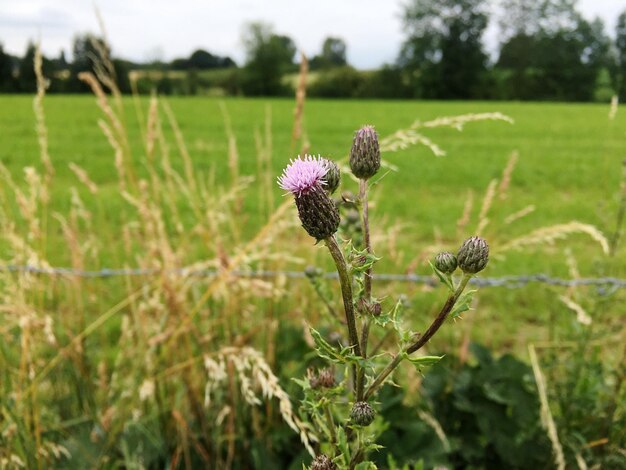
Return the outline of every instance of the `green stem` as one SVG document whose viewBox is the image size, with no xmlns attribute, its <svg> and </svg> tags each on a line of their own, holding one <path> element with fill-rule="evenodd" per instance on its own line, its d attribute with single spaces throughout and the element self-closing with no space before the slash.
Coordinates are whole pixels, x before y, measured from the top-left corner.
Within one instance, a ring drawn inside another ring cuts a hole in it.
<svg viewBox="0 0 626 470">
<path fill-rule="evenodd" d="M 361 350 L 359 342 L 354 310 L 352 287 L 352 282 L 349 275 L 346 261 L 340 248 L 334 236 L 331 236 L 325 239 L 325 242 L 335 263 L 339 278 L 348 330 L 350 345 L 353 349 L 354 355 L 361 356 Z"/>
<path fill-rule="evenodd" d="M 368 254 L 372 254 L 369 224 L 368 191 L 368 184 L 366 179 L 360 179 L 359 184 L 359 198 L 362 208 L 362 224 L 365 246 Z M 364 299 L 367 306 L 371 305 L 372 277 L 372 269 L 371 267 L 366 270 L 364 277 Z M 365 359 L 367 356 L 367 349 L 371 319 L 368 317 L 363 326 L 361 341 L 362 354 Z M 365 371 L 362 367 L 357 377 L 356 397 L 357 401 L 362 401 L 365 387 Z"/>
<path fill-rule="evenodd" d="M 435 319 L 423 335 L 419 337 L 417 341 L 400 352 L 395 355 L 392 360 L 378 375 L 366 391 L 364 398 L 367 401 L 373 394 L 384 382 L 389 375 L 401 362 L 406 356 L 415 352 L 423 347 L 441 327 L 471 278 L 471 275 L 464 273 L 462 278 L 455 292 L 449 296 L 444 305 Z"/>
</svg>

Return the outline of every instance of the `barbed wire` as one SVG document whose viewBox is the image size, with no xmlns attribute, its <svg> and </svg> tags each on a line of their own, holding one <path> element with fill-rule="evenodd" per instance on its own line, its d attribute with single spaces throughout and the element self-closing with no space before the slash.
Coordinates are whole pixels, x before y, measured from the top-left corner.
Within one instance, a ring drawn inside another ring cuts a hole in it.
<svg viewBox="0 0 626 470">
<path fill-rule="evenodd" d="M 29 265 L 6 265 L 0 267 L 0 272 L 25 273 L 41 275 L 89 278 L 106 278 L 126 276 L 150 276 L 164 274 L 191 277 L 216 277 L 220 272 L 216 270 L 195 270 L 187 268 L 163 270 L 156 268 L 144 268 L 83 270 L 66 267 L 40 267 Z M 565 287 L 587 286 L 612 287 L 617 289 L 626 288 L 626 279 L 611 277 L 569 279 L 554 277 L 541 273 L 535 274 L 511 275 L 498 277 L 473 277 L 470 282 L 477 287 L 493 287 L 520 288 L 533 283 L 537 283 Z M 250 278 L 304 278 L 308 275 L 303 271 L 239 270 L 230 271 L 231 276 Z M 390 282 L 405 282 L 435 286 L 440 282 L 433 276 L 413 274 L 404 274 L 382 273 L 373 275 L 374 280 Z M 335 272 L 319 273 L 319 276 L 328 279 L 335 279 L 339 276 Z"/>
</svg>

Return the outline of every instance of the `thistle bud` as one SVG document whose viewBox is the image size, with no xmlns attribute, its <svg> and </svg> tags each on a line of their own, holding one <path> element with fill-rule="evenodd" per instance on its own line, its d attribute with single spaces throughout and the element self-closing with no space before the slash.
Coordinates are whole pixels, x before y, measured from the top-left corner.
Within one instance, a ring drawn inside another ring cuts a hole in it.
<svg viewBox="0 0 626 470">
<path fill-rule="evenodd" d="M 323 454 L 319 454 L 321 455 L 316 456 L 311 465 L 311 470 L 336 470 L 336 464 L 327 456 Z"/>
<path fill-rule="evenodd" d="M 375 417 L 375 412 L 369 403 L 362 401 L 355 403 L 352 408 L 350 415 L 351 420 L 356 424 L 362 426 L 367 426 L 372 423 Z"/>
<path fill-rule="evenodd" d="M 436 269 L 445 274 L 451 274 L 456 270 L 457 266 L 457 259 L 455 255 L 449 252 L 441 252 L 436 256 L 434 261 L 434 265 Z"/>
<path fill-rule="evenodd" d="M 307 265 L 304 271 L 305 276 L 310 279 L 314 279 L 322 275 L 322 273 L 321 269 L 311 265 Z"/>
<path fill-rule="evenodd" d="M 348 223 L 356 225 L 358 223 L 359 223 L 361 218 L 359 212 L 356 210 L 352 209 L 346 213 L 346 220 Z"/>
<path fill-rule="evenodd" d="M 337 231 L 340 220 L 338 208 L 323 188 L 327 183 L 323 180 L 328 170 L 319 157 L 314 157 L 306 155 L 303 160 L 299 157 L 291 162 L 283 172 L 282 176 L 278 180 L 280 187 L 288 191 L 294 195 L 299 216 L 303 226 L 309 235 L 318 240 L 326 239 Z"/>
<path fill-rule="evenodd" d="M 327 170 L 326 175 L 321 179 L 324 185 L 325 183 L 324 188 L 329 194 L 333 194 L 339 186 L 340 182 L 341 174 L 339 168 L 335 162 L 331 160 L 325 158 L 321 158 L 320 160 Z"/>
<path fill-rule="evenodd" d="M 318 371 L 317 375 L 310 378 L 310 382 L 311 388 L 315 389 L 328 388 L 333 388 L 335 385 L 335 378 L 333 370 L 329 368 L 325 368 Z"/>
<path fill-rule="evenodd" d="M 488 262 L 489 256 L 489 248 L 485 240 L 479 237 L 475 236 L 464 241 L 458 252 L 457 257 L 458 265 L 464 273 L 471 274 L 475 274 L 484 269 Z"/>
<path fill-rule="evenodd" d="M 364 126 L 355 133 L 354 139 L 350 154 L 350 166 L 353 174 L 360 179 L 368 179 L 376 173 L 380 167 L 381 159 L 377 133 L 372 126 Z"/>
</svg>

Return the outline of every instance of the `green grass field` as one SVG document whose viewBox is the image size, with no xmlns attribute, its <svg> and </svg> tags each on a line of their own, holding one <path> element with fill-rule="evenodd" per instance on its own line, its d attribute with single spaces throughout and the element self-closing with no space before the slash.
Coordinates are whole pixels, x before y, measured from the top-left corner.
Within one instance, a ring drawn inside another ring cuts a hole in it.
<svg viewBox="0 0 626 470">
<path fill-rule="evenodd" d="M 437 247 L 454 250 L 462 238 L 474 234 L 485 190 L 493 178 L 499 180 L 513 150 L 520 154 L 504 201 L 496 197 L 488 215 L 490 221 L 483 233 L 492 242 L 492 251 L 497 255 L 499 246 L 539 228 L 576 220 L 596 227 L 608 237 L 614 230 L 622 163 L 626 148 L 626 118 L 619 112 L 615 120 L 608 120 L 608 106 L 583 104 L 468 102 L 325 101 L 313 100 L 306 102 L 304 125 L 313 152 L 339 159 L 347 157 L 353 131 L 365 122 L 374 124 L 382 138 L 414 122 L 469 113 L 501 112 L 514 119 L 514 124 L 498 121 L 468 123 L 462 132 L 452 129 L 424 129 L 424 133 L 447 152 L 446 157 L 436 157 L 425 146 L 416 146 L 382 156 L 399 170 L 388 174 L 374 190 L 372 216 L 375 231 L 384 236 L 389 228 L 400 222 L 392 257 L 387 244 L 376 249 L 383 258 L 378 271 L 429 273 L 423 255 L 437 238 Z M 116 220 L 123 210 L 111 148 L 97 124 L 102 115 L 91 96 L 49 96 L 45 102 L 50 154 L 56 168 L 54 210 L 67 211 L 70 187 L 76 186 L 87 203 L 95 208 L 95 225 L 106 246 L 101 267 L 121 263 L 118 253 L 119 230 Z M 298 151 L 290 149 L 294 102 L 288 99 L 247 99 L 169 98 L 199 176 L 213 171 L 226 185 L 228 144 L 220 103 L 225 104 L 237 142 L 241 173 L 254 176 L 258 170 L 255 132 L 263 137 L 266 123 L 271 122 L 272 169 L 275 176 Z M 569 278 L 564 252 L 570 249 L 583 277 L 626 275 L 626 266 L 614 259 L 604 263 L 600 273 L 598 263 L 605 258 L 598 244 L 585 234 L 574 234 L 552 246 L 531 247 L 492 259 L 487 276 L 542 273 Z M 16 178 L 21 178 L 23 166 L 40 166 L 31 97 L 5 96 L 0 98 L 0 158 Z M 484 292 L 484 298 L 495 314 L 519 304 L 522 318 L 534 325 L 537 312 L 524 306 L 525 292 L 494 289 Z M 140 169 L 145 159 L 136 108 L 131 99 L 124 99 L 126 126 Z M 245 232 L 251 233 L 267 220 L 260 212 L 258 191 L 251 189 L 243 202 Z M 70 162 L 81 165 L 101 188 L 97 204 L 67 167 Z M 70 264 L 59 232 L 51 232 L 52 244 L 58 234 L 60 248 L 48 253 L 57 266 Z M 473 195 L 472 218 L 460 233 L 456 229 L 470 191 Z M 504 223 L 506 217 L 530 205 L 536 209 L 528 215 L 511 223 Z M 171 158 L 174 168 L 182 167 L 171 133 L 165 130 L 172 143 Z M 542 301 L 552 296 L 551 290 L 529 288 Z M 356 191 L 356 184 L 344 177 L 343 188 Z M 275 206 L 281 199 L 281 190 L 273 184 Z M 143 120 L 147 112 L 147 99 L 140 106 Z"/>
<path fill-rule="evenodd" d="M 373 123 L 382 137 L 409 126 L 415 120 L 425 121 L 441 116 L 498 111 L 515 119 L 514 125 L 503 122 L 470 122 L 462 132 L 451 129 L 434 129 L 423 132 L 447 152 L 447 157 L 436 157 L 422 145 L 382 156 L 400 170 L 388 174 L 376 190 L 373 218 L 391 221 L 396 219 L 410 224 L 408 241 L 428 242 L 436 231 L 445 239 L 455 240 L 455 222 L 461 216 L 468 191 L 474 191 L 474 214 L 478 215 L 481 199 L 490 181 L 500 177 L 512 151 L 519 152 L 519 161 L 514 171 L 507 199 L 495 203 L 490 218 L 494 226 L 508 215 L 530 205 L 537 207 L 533 213 L 510 225 L 498 225 L 499 239 L 518 236 L 538 227 L 575 220 L 595 225 L 606 233 L 612 229 L 622 162 L 626 148 L 626 119 L 620 112 L 612 122 L 608 118 L 608 106 L 600 105 L 477 102 L 461 103 L 355 101 L 308 101 L 305 108 L 305 130 L 311 143 L 311 151 L 337 159 L 345 157 L 350 148 L 352 131 L 364 123 Z M 100 114 L 91 96 L 50 96 L 45 101 L 51 156 L 57 171 L 55 185 L 60 192 L 79 184 L 67 166 L 71 161 L 83 167 L 113 200 L 117 187 L 113 153 L 97 124 Z M 297 151 L 289 149 L 293 115 L 293 100 L 232 99 L 224 101 L 236 136 L 242 173 L 254 175 L 256 171 L 255 131 L 263 132 L 266 116 L 271 115 L 272 143 L 272 166 L 276 175 Z M 227 139 L 218 100 L 199 98 L 169 99 L 183 133 L 196 168 L 202 172 L 214 167 L 217 175 L 226 178 Z M 19 179 L 23 167 L 40 165 L 31 97 L 3 95 L 0 99 L 0 160 Z M 135 155 L 142 155 L 142 145 L 132 101 L 126 100 L 126 119 Z M 257 222 L 255 198 L 248 198 L 245 204 L 253 223 Z M 535 265 L 520 265 L 517 259 L 515 265 L 524 272 Z M 174 148 L 172 158 L 175 167 L 180 165 Z M 277 201 L 281 193 L 277 186 L 274 190 Z M 355 190 L 355 185 L 348 181 L 347 188 Z M 103 200 L 106 211 L 110 200 Z M 144 115 L 148 103 L 142 102 Z"/>
</svg>

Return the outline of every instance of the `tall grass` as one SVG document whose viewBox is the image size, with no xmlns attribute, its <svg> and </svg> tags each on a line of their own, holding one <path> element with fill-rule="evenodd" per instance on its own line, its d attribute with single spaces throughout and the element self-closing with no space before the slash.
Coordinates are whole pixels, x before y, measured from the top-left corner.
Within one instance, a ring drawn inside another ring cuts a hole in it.
<svg viewBox="0 0 626 470">
<path fill-rule="evenodd" d="M 53 201 L 63 196 L 48 143 L 45 109 L 46 78 L 41 74 L 41 55 L 35 57 L 38 88 L 34 103 L 41 164 L 25 168 L 21 179 L 1 165 L 0 220 L 5 265 L 31 266 L 46 269 L 61 263 L 78 271 L 118 267 L 147 270 L 156 274 L 94 279 L 71 273 L 50 276 L 29 272 L 0 271 L 0 374 L 0 468 L 270 468 L 269 462 L 302 461 L 315 445 L 315 436 L 292 408 L 290 377 L 305 375 L 311 343 L 304 320 L 326 319 L 326 305 L 336 305 L 340 299 L 318 300 L 311 288 L 280 275 L 271 281 L 239 275 L 243 271 L 298 269 L 317 259 L 305 234 L 289 229 L 298 223 L 290 201 L 276 201 L 273 169 L 272 110 L 268 106 L 262 126 L 255 133 L 257 176 L 243 175 L 237 143 L 226 104 L 221 105 L 227 144 L 222 160 L 228 168 L 227 176 L 212 163 L 205 172 L 199 169 L 169 103 L 153 95 L 146 107 L 134 97 L 139 131 L 130 129 L 109 58 L 102 47 L 95 73 L 83 73 L 80 78 L 91 87 L 101 116 L 97 124 L 111 147 L 111 163 L 117 175 L 114 189 L 99 186 L 88 165 L 69 164 L 74 177 L 68 200 Z M 489 183 L 475 221 L 478 195 L 467 196 L 464 212 L 459 214 L 457 240 L 471 227 L 493 239 L 495 254 L 549 243 L 580 230 L 605 247 L 604 236 L 591 226 L 577 221 L 538 230 L 516 240 L 498 239 L 498 223 L 510 224 L 533 211 L 528 207 L 495 221 L 490 214 L 496 204 L 504 204 L 516 158 L 512 158 L 500 178 Z M 439 126 L 458 128 L 477 119 L 508 119 L 491 113 L 419 122 L 382 140 L 386 152 L 417 144 L 428 146 L 436 155 L 444 151 L 423 132 Z M 372 234 L 375 244 L 399 265 L 408 244 L 404 224 L 390 225 L 380 213 L 380 229 Z M 291 148 L 309 150 L 304 118 L 305 98 L 303 84 L 296 100 Z M 453 235 L 437 237 L 435 244 L 412 248 L 407 269 L 413 270 L 453 241 Z M 245 213 L 245 198 L 258 198 L 259 215 Z M 252 216 L 263 220 L 253 232 L 247 222 Z M 140 135 L 141 146 L 133 145 L 133 135 Z M 306 83 L 306 69 L 303 65 L 300 84 Z M 384 286 L 381 295 L 392 291 L 394 286 Z M 214 276 L 196 275 L 210 269 Z M 98 224 L 109 219 L 106 231 Z M 386 338 L 373 338 L 382 346 Z"/>
</svg>

